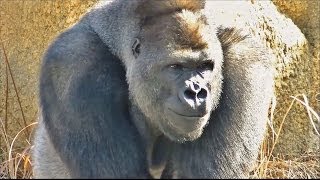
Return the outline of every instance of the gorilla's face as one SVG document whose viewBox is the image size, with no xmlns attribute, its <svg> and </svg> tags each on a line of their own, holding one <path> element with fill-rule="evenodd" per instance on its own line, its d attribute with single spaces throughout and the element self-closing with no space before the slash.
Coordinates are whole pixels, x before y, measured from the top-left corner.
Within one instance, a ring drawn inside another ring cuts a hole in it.
<svg viewBox="0 0 320 180">
<path fill-rule="evenodd" d="M 147 35 L 143 39 L 135 40 L 132 47 L 133 59 L 127 66 L 127 77 L 131 96 L 135 102 L 148 119 L 151 124 L 172 140 L 181 142 L 186 141 L 192 141 L 200 136 L 210 117 L 211 112 L 217 106 L 222 87 L 222 74 L 221 69 L 222 67 L 223 55 L 220 43 L 216 37 L 209 38 L 205 47 L 195 49 L 191 47 L 182 47 L 175 42 L 171 41 L 166 34 L 167 40 L 159 40 L 149 39 Z"/>
<path fill-rule="evenodd" d="M 176 59 L 171 57 L 167 64 L 161 66 L 162 71 L 158 72 L 158 75 L 155 77 L 156 81 L 162 81 L 160 90 L 162 97 L 164 97 L 162 104 L 159 108 L 163 110 L 163 118 L 160 122 L 160 126 L 163 132 L 173 139 L 182 141 L 189 140 L 194 140 L 200 136 L 204 127 L 209 120 L 211 111 L 216 104 L 216 100 L 219 99 L 221 86 L 221 77 L 219 77 L 219 71 L 216 67 L 216 60 L 209 57 L 205 52 L 189 52 L 181 53 L 181 56 Z"/>
</svg>

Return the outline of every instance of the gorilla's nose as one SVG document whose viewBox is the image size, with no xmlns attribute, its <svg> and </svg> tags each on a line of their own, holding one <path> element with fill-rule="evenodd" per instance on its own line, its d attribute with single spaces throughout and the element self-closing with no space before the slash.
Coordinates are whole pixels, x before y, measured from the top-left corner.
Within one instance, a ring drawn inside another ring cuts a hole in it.
<svg viewBox="0 0 320 180">
<path fill-rule="evenodd" d="M 200 84 L 193 82 L 190 83 L 189 82 L 187 87 L 180 90 L 179 94 L 179 98 L 183 104 L 187 106 L 187 108 L 191 108 L 198 113 L 200 114 L 198 115 L 205 115 L 206 113 L 206 102 L 208 94 L 208 91 L 206 87 L 200 85 Z"/>
</svg>

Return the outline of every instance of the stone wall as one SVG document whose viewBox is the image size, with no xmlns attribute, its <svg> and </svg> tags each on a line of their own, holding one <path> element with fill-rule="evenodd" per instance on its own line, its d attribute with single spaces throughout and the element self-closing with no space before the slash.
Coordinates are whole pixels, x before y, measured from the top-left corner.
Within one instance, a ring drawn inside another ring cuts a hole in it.
<svg viewBox="0 0 320 180">
<path fill-rule="evenodd" d="M 276 115 L 276 121 L 280 121 L 292 100 L 289 96 L 294 96 L 303 92 L 308 98 L 310 106 L 320 115 L 320 0 L 272 0 L 277 7 L 278 10 L 289 18 L 296 24 L 307 39 L 308 52 L 304 52 L 303 56 L 292 62 L 290 66 L 293 66 L 292 72 L 293 76 L 285 77 L 281 77 L 280 81 L 287 86 L 279 88 L 277 97 L 279 106 L 284 108 L 278 108 L 278 115 Z M 305 107 L 298 103 L 295 103 L 286 120 L 283 127 L 283 132 L 280 136 L 278 145 L 275 150 L 282 153 L 289 152 L 295 153 L 296 152 L 314 151 L 319 150 L 320 138 L 316 133 L 308 115 Z M 313 116 L 313 121 L 319 133 L 320 131 L 320 123 Z"/>
</svg>

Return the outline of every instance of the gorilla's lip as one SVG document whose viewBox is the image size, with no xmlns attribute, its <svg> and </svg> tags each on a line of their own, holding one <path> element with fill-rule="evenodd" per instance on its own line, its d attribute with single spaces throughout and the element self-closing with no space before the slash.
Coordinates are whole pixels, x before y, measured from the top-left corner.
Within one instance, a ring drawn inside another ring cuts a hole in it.
<svg viewBox="0 0 320 180">
<path fill-rule="evenodd" d="M 186 115 L 178 113 L 175 111 L 169 108 L 168 107 L 169 110 L 176 114 L 180 116 L 191 118 L 201 118 L 205 116 L 199 115 Z"/>
</svg>

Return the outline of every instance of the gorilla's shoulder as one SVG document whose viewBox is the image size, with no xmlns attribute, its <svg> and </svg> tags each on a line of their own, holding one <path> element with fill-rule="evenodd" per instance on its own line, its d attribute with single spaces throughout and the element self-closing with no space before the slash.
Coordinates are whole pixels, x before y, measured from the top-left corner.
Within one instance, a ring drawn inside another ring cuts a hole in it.
<svg viewBox="0 0 320 180">
<path fill-rule="evenodd" d="M 95 31 L 92 30 L 90 26 L 81 21 L 72 27 L 62 32 L 50 46 L 47 50 L 43 58 L 43 63 L 41 69 L 42 75 L 40 79 L 40 85 L 41 101 L 43 106 L 48 99 L 52 98 L 53 93 L 65 103 L 71 101 L 70 98 L 75 96 L 67 96 L 66 93 L 72 93 L 87 99 L 91 99 L 98 94 L 107 98 L 109 102 L 113 98 L 107 96 L 110 87 L 117 87 L 118 89 L 125 88 L 125 72 L 123 66 L 116 56 L 112 55 L 109 49 L 100 38 Z M 93 87 L 106 93 L 100 94 L 97 92 L 92 92 L 90 91 Z M 103 79 L 105 83 L 98 83 Z"/>
<path fill-rule="evenodd" d="M 44 61 L 44 65 L 51 62 L 58 63 L 59 61 L 63 61 L 63 63 L 73 63 L 79 61 L 83 61 L 87 60 L 96 61 L 100 59 L 102 55 L 112 56 L 108 48 L 102 41 L 99 37 L 96 32 L 94 32 L 90 26 L 84 23 L 79 23 L 59 34 L 57 38 L 53 41 L 47 50 L 45 54 L 43 59 Z"/>
</svg>

